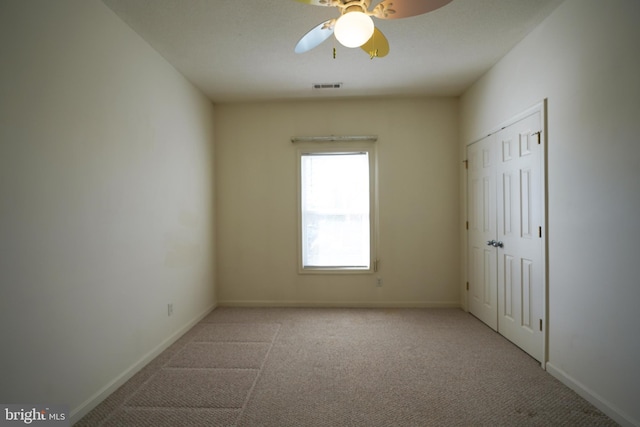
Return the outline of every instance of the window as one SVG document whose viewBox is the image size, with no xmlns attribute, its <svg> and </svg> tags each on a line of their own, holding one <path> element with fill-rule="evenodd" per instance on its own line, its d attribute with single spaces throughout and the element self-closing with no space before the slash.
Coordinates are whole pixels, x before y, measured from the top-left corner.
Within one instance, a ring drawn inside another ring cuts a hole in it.
<svg viewBox="0 0 640 427">
<path fill-rule="evenodd" d="M 375 240 L 374 229 L 375 220 L 374 213 L 375 178 L 374 155 L 372 148 L 362 149 L 318 150 L 299 150 L 300 252 L 300 271 L 305 272 L 373 272 L 372 266 L 374 258 L 373 244 Z"/>
</svg>

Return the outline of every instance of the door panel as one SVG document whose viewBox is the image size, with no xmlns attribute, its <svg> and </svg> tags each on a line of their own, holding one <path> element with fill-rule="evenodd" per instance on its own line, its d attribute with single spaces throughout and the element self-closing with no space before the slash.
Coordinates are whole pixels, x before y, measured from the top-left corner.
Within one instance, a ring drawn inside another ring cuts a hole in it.
<svg viewBox="0 0 640 427">
<path fill-rule="evenodd" d="M 469 301 L 469 311 L 492 328 L 497 331 L 497 268 L 495 247 L 487 246 L 487 241 L 495 239 L 496 233 L 495 157 L 494 148 L 495 136 L 490 136 L 468 147 L 468 178 L 469 200 L 468 208 L 469 228 Z"/>
<path fill-rule="evenodd" d="M 543 263 L 542 240 L 538 233 L 538 228 L 542 223 L 542 180 L 540 175 L 542 168 L 542 149 L 538 142 L 540 126 L 540 114 L 536 113 L 521 120 L 497 133 L 497 139 L 503 148 L 510 147 L 511 156 L 503 156 L 496 166 L 498 176 L 497 183 L 497 239 L 504 245 L 497 248 L 498 272 L 498 331 L 535 358 L 541 361 L 543 357 L 543 334 L 540 328 L 540 321 L 543 317 Z"/>
</svg>

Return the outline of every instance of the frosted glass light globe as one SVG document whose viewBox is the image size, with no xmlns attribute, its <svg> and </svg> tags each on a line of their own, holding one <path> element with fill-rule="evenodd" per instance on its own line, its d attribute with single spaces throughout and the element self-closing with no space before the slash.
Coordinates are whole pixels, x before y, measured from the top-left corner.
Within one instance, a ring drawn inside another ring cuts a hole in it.
<svg viewBox="0 0 640 427">
<path fill-rule="evenodd" d="M 364 12 L 349 12 L 341 16 L 337 21 L 334 28 L 334 33 L 337 40 L 343 45 L 350 48 L 360 47 L 370 39 L 374 31 L 374 24 L 372 18 L 365 14 Z"/>
</svg>

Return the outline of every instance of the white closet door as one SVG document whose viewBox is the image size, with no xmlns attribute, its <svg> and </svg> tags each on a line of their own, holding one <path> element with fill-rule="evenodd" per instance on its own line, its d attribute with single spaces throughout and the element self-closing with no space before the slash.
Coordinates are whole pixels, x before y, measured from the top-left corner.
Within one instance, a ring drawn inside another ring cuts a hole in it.
<svg viewBox="0 0 640 427">
<path fill-rule="evenodd" d="M 497 241 L 498 331 L 539 361 L 543 361 L 544 341 L 542 320 L 544 311 L 544 267 L 542 231 L 543 217 L 543 150 L 540 142 L 541 120 L 540 113 L 537 112 L 499 131 L 496 136 L 498 159 L 496 167 L 497 201 Z"/>
<path fill-rule="evenodd" d="M 544 221 L 544 146 L 542 142 L 542 109 L 536 109 L 499 131 L 467 147 L 468 172 L 467 177 L 468 201 L 468 276 L 469 284 L 468 303 L 469 311 L 489 326 L 503 335 L 539 361 L 544 363 L 545 341 L 544 329 L 545 307 L 545 247 L 542 232 Z"/>
<path fill-rule="evenodd" d="M 468 190 L 468 216 L 469 222 L 468 239 L 468 272 L 469 286 L 468 301 L 469 311 L 493 329 L 497 331 L 497 252 L 495 247 L 488 245 L 488 241 L 494 241 L 496 237 L 496 185 L 495 181 L 496 165 L 495 134 L 469 146 L 467 150 L 468 170 L 467 180 Z"/>
</svg>

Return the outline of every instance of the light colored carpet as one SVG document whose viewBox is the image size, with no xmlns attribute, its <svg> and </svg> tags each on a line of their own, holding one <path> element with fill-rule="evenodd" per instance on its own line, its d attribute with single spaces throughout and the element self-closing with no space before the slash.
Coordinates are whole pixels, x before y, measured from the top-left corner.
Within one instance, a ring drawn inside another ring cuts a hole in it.
<svg viewBox="0 0 640 427">
<path fill-rule="evenodd" d="M 614 422 L 541 369 L 537 362 L 472 316 L 457 309 L 330 309 L 308 308 L 218 308 L 80 421 L 79 426 L 443 426 L 615 426 Z"/>
</svg>

